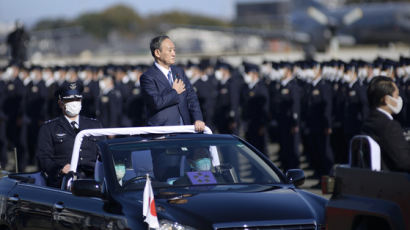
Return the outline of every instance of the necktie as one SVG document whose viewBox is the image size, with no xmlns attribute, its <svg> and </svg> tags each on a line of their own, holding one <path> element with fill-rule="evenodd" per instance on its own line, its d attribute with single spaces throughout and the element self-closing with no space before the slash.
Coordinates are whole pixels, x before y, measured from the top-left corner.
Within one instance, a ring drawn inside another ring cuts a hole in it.
<svg viewBox="0 0 410 230">
<path fill-rule="evenodd" d="M 169 71 L 167 75 L 168 80 L 171 86 L 173 85 L 173 80 L 171 71 Z"/>
<path fill-rule="evenodd" d="M 71 124 L 72 127 L 77 134 L 79 131 L 79 127 L 76 121 L 72 121 Z"/>
</svg>

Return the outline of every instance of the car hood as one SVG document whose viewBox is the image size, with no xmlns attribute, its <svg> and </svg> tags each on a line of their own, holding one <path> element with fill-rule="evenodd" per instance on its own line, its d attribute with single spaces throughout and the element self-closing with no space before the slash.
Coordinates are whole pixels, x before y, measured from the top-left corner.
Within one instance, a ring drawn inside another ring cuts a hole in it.
<svg viewBox="0 0 410 230">
<path fill-rule="evenodd" d="M 282 186 L 252 186 L 252 189 L 238 190 L 231 191 L 228 189 L 215 189 L 200 191 L 182 190 L 178 192 L 174 191 L 163 191 L 156 193 L 155 198 L 157 211 L 159 218 L 164 218 L 190 226 L 203 228 L 207 226 L 211 228 L 216 225 L 235 227 L 233 226 L 239 223 L 247 223 L 249 227 L 251 222 L 256 225 L 282 224 L 323 223 L 326 200 L 323 198 L 307 192 L 290 187 Z"/>
</svg>

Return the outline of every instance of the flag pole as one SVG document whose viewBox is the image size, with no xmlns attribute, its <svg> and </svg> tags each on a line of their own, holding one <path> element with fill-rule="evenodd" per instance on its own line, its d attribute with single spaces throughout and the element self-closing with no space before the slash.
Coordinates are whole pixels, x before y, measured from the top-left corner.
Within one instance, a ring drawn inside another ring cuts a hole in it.
<svg viewBox="0 0 410 230">
<path fill-rule="evenodd" d="M 147 182 L 149 179 L 149 175 L 150 174 L 146 173 L 146 178 Z M 150 230 L 150 225 L 148 224 L 147 230 Z"/>
</svg>

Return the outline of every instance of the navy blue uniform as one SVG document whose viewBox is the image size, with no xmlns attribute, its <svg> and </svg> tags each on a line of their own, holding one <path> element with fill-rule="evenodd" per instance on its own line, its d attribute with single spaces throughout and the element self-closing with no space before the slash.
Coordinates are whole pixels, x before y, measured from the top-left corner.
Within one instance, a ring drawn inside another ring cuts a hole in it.
<svg viewBox="0 0 410 230">
<path fill-rule="evenodd" d="M 267 154 L 266 143 L 266 127 L 268 123 L 269 92 L 267 87 L 264 81 L 260 80 L 253 87 L 249 89 L 248 85 L 244 85 L 242 93 L 242 101 L 244 101 L 243 115 L 243 119 L 246 123 L 245 139 L 263 153 Z"/>
<path fill-rule="evenodd" d="M 286 171 L 293 168 L 299 168 L 299 146 L 300 142 L 298 130 L 299 130 L 300 110 L 300 89 L 295 80 L 291 80 L 285 85 L 281 83 L 278 96 L 278 103 L 280 103 L 276 106 L 278 109 L 277 117 L 279 132 L 279 139 L 280 149 L 279 154 L 280 160 L 282 164 L 282 168 Z"/>
<path fill-rule="evenodd" d="M 131 121 L 132 122 L 132 126 L 136 127 L 139 126 L 145 126 L 146 116 L 146 108 L 140 85 L 134 84 L 134 86 L 131 93 L 131 96 L 129 97 L 126 105 L 127 109 L 126 109 L 128 117 Z"/>
<path fill-rule="evenodd" d="M 410 76 L 407 77 L 402 79 L 400 84 L 398 85 L 397 85 L 399 89 L 399 94 L 402 98 L 403 102 L 403 106 L 401 112 L 397 115 L 397 119 L 401 124 L 404 128 L 410 128 L 410 105 L 409 107 L 410 99 Z"/>
<path fill-rule="evenodd" d="M 61 115 L 62 114 L 61 109 L 60 109 L 58 104 L 58 100 L 56 97 L 56 93 L 58 89 L 61 85 L 60 86 L 58 82 L 55 82 L 48 86 L 47 109 L 47 115 L 48 120 L 56 117 Z"/>
<path fill-rule="evenodd" d="M 19 170 L 24 171 L 26 165 L 27 153 L 26 130 L 26 126 L 28 122 L 24 109 L 24 103 L 26 90 L 22 81 L 17 77 L 6 83 L 6 94 L 3 105 L 3 111 L 7 117 L 6 129 L 7 137 L 10 142 L 17 150 L 18 166 Z"/>
<path fill-rule="evenodd" d="M 95 118 L 96 116 L 97 105 L 98 101 L 98 97 L 100 93 L 99 84 L 99 82 L 95 80 L 91 80 L 91 81 L 84 85 L 84 89 L 82 101 L 82 110 L 80 114 L 86 116 L 86 117 Z"/>
<path fill-rule="evenodd" d="M 352 84 L 347 85 L 346 90 L 344 112 L 344 132 L 345 144 L 348 146 L 353 136 L 360 134 L 360 129 L 366 117 L 367 110 L 366 95 L 366 89 L 360 85 L 360 81 L 357 81 Z M 340 163 L 348 163 L 348 152 L 344 152 L 346 153 L 342 156 L 338 156 L 338 159 L 340 159 Z"/>
<path fill-rule="evenodd" d="M 131 126 L 131 119 L 127 116 L 129 107 L 127 107 L 128 99 L 132 96 L 133 84 L 132 82 L 123 83 L 123 82 L 116 81 L 115 84 L 115 90 L 121 94 L 121 108 L 119 124 L 118 125 L 122 127 L 127 127 Z"/>
<path fill-rule="evenodd" d="M 6 84 L 5 82 L 0 80 L 0 165 L 3 170 L 6 167 L 8 159 L 7 154 L 7 146 L 6 127 L 7 117 L 3 110 L 3 102 L 5 98 L 6 94 Z"/>
<path fill-rule="evenodd" d="M 331 114 L 332 108 L 332 90 L 330 85 L 323 80 L 320 80 L 316 85 L 312 85 L 307 95 L 307 105 L 308 111 L 305 118 L 306 125 L 307 143 L 306 150 L 310 157 L 311 163 L 317 176 L 325 175 L 328 174 L 333 164 L 333 154 L 330 145 L 330 140 L 329 135 L 327 132 L 332 126 L 331 122 L 332 120 Z"/>
<path fill-rule="evenodd" d="M 269 93 L 269 99 L 270 97 L 269 104 L 269 116 L 270 120 L 269 129 L 269 137 L 271 142 L 278 142 L 279 140 L 278 119 L 279 109 L 278 107 L 280 99 L 280 82 L 275 80 L 274 81 L 270 81 L 268 85 Z"/>
<path fill-rule="evenodd" d="M 240 91 L 241 83 L 238 79 L 233 76 L 231 76 L 228 81 L 223 84 L 219 82 L 218 89 L 218 94 L 214 119 L 214 122 L 218 129 L 219 133 L 238 134 L 238 127 L 237 127 L 239 120 L 239 111 Z"/>
<path fill-rule="evenodd" d="M 59 117 L 46 122 L 45 124 L 41 126 L 38 137 L 38 146 L 36 154 L 40 164 L 40 169 L 47 174 L 47 185 L 55 187 L 60 187 L 62 176 L 60 172 L 65 165 L 71 163 L 71 159 L 76 133 L 64 116 Z M 103 137 L 84 137 L 80 150 L 80 156 L 78 164 L 77 172 L 83 173 L 88 177 L 92 177 L 97 154 L 97 149 L 96 142 Z M 102 127 L 100 121 L 82 116 L 79 116 L 79 130 L 98 128 Z"/>
<path fill-rule="evenodd" d="M 333 90 L 333 97 L 332 104 L 333 102 L 332 111 L 332 127 L 331 144 L 332 148 L 335 158 L 335 163 L 346 163 L 346 156 L 348 152 L 348 145 L 345 141 L 344 130 L 344 114 L 346 95 L 346 86 L 340 81 L 335 81 L 331 83 Z"/>
<path fill-rule="evenodd" d="M 121 126 L 120 121 L 121 123 L 122 113 L 122 100 L 121 93 L 115 89 L 111 89 L 108 93 L 102 95 L 100 98 L 98 106 L 98 110 L 97 115 L 99 120 L 100 120 L 104 127 L 109 128 L 117 127 Z"/>
<path fill-rule="evenodd" d="M 214 116 L 215 112 L 215 108 L 217 96 L 217 83 L 216 85 L 212 78 L 208 77 L 206 81 L 200 78 L 195 82 L 192 85 L 197 95 L 201 109 L 202 113 L 203 113 L 204 121 L 207 125 L 209 127 L 213 130 L 214 128 L 212 117 Z"/>
<path fill-rule="evenodd" d="M 28 161 L 30 164 L 34 164 L 37 141 L 35 137 L 37 136 L 39 129 L 46 119 L 47 115 L 47 97 L 48 92 L 44 81 L 42 80 L 38 82 L 31 82 L 26 86 L 27 90 L 25 108 L 26 114 L 31 122 L 28 124 L 27 135 L 27 140 L 29 157 Z"/>
</svg>

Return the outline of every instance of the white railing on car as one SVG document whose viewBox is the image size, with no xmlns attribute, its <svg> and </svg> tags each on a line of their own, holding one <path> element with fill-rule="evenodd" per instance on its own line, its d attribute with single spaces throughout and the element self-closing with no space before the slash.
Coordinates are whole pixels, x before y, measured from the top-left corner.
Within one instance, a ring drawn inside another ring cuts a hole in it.
<svg viewBox="0 0 410 230">
<path fill-rule="evenodd" d="M 132 135 L 155 134 L 159 134 L 182 133 L 196 133 L 194 125 L 188 125 L 184 126 L 161 126 L 139 127 L 115 128 L 111 128 L 89 129 L 83 130 L 78 133 L 75 139 L 71 160 L 70 171 L 76 172 L 77 168 L 80 150 L 81 144 L 85 136 L 100 136 L 123 135 Z M 205 127 L 204 134 L 212 134 L 210 127 Z"/>
</svg>

